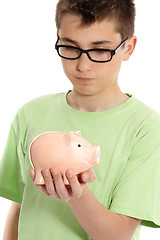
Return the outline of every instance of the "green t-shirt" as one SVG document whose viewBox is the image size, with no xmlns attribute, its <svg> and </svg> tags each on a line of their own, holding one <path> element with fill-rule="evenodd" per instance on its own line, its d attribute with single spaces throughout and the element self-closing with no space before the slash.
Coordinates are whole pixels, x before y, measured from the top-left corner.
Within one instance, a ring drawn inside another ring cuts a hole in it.
<svg viewBox="0 0 160 240">
<path fill-rule="evenodd" d="M 22 204 L 19 223 L 19 240 L 51 240 L 83 240 L 89 240 L 90 238 L 80 225 L 67 203 L 62 201 L 58 201 L 40 192 L 34 185 L 30 179 L 29 170 L 32 168 L 29 160 L 29 143 L 33 138 L 41 133 L 49 131 L 75 131 L 80 130 L 82 136 L 89 142 L 94 145 L 100 145 L 101 149 L 101 159 L 99 164 L 93 168 L 97 177 L 96 181 L 88 184 L 88 186 L 100 203 L 113 212 L 122 214 L 136 218 L 142 219 L 141 225 L 156 227 L 160 227 L 160 115 L 137 99 L 128 94 L 130 97 L 127 101 L 112 109 L 100 112 L 81 112 L 74 109 L 69 106 L 66 99 L 66 93 L 59 93 L 37 98 L 24 105 L 17 113 L 11 126 L 5 150 L 0 162 L 0 196 L 4 197 Z M 139 226 L 131 240 L 139 240 Z"/>
</svg>

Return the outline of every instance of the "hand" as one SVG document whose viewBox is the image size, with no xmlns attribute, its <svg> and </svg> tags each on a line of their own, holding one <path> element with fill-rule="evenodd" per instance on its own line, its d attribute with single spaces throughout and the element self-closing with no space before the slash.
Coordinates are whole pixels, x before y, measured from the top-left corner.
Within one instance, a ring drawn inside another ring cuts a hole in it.
<svg viewBox="0 0 160 240">
<path fill-rule="evenodd" d="M 51 196 L 57 200 L 62 200 L 66 202 L 67 202 L 72 198 L 80 198 L 82 194 L 83 190 L 88 182 L 92 182 L 96 180 L 96 176 L 93 170 L 91 169 L 85 172 L 78 175 L 76 175 L 73 171 L 69 170 L 66 171 L 66 176 L 70 184 L 71 185 L 64 185 L 64 183 L 62 177 L 60 173 L 57 169 L 52 168 L 51 170 L 45 169 L 42 170 L 42 175 L 45 181 L 45 185 L 35 185 L 39 190 L 48 196 Z M 34 170 L 32 169 L 31 168 L 30 172 L 31 179 L 34 184 L 35 174 L 36 174 Z"/>
</svg>

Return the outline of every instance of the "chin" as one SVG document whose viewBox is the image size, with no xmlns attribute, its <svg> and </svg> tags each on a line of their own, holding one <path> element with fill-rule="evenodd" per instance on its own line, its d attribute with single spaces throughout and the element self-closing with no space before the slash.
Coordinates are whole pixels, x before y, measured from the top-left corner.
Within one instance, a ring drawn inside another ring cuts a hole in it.
<svg viewBox="0 0 160 240">
<path fill-rule="evenodd" d="M 88 88 L 84 89 L 86 88 L 81 88 L 73 87 L 73 90 L 80 95 L 87 96 L 94 96 L 98 94 L 99 94 L 99 92 L 93 89 L 88 89 L 90 88 L 86 89 Z"/>
</svg>

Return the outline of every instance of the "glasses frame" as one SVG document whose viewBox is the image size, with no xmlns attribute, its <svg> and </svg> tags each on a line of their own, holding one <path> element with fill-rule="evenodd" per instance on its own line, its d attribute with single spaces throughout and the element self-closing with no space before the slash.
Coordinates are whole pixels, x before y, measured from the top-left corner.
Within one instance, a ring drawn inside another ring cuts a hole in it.
<svg viewBox="0 0 160 240">
<path fill-rule="evenodd" d="M 117 52 L 125 43 L 128 39 L 129 38 L 127 38 L 121 42 L 115 50 L 105 49 L 98 48 L 96 49 L 89 49 L 85 50 L 80 48 L 68 45 L 58 45 L 58 42 L 60 39 L 59 35 L 55 45 L 55 49 L 57 50 L 58 55 L 62 58 L 70 60 L 75 60 L 80 58 L 82 54 L 83 53 L 87 54 L 88 57 L 91 61 L 101 63 L 109 62 L 111 61 L 113 57 Z M 92 51 L 109 51 L 111 53 L 111 57 L 110 59 L 105 61 L 101 61 L 95 60 L 90 57 L 89 52 L 91 52 Z M 76 50 L 79 50 L 80 52 L 79 56 L 75 58 L 69 58 L 65 57 L 60 54 L 59 49 L 61 47 L 69 47 Z"/>
</svg>

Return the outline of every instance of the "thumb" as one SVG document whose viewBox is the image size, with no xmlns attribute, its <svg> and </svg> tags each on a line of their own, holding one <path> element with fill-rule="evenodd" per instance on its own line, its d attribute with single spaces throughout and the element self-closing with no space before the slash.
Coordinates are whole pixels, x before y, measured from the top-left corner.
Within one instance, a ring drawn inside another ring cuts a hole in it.
<svg viewBox="0 0 160 240">
<path fill-rule="evenodd" d="M 31 169 L 30 172 L 30 176 L 33 183 L 35 178 L 35 173 L 34 169 Z"/>
<path fill-rule="evenodd" d="M 90 183 L 95 181 L 96 180 L 96 176 L 93 170 L 91 169 L 89 169 L 89 170 L 83 173 L 82 174 L 81 178 L 84 183 L 89 183 L 90 181 Z"/>
</svg>

